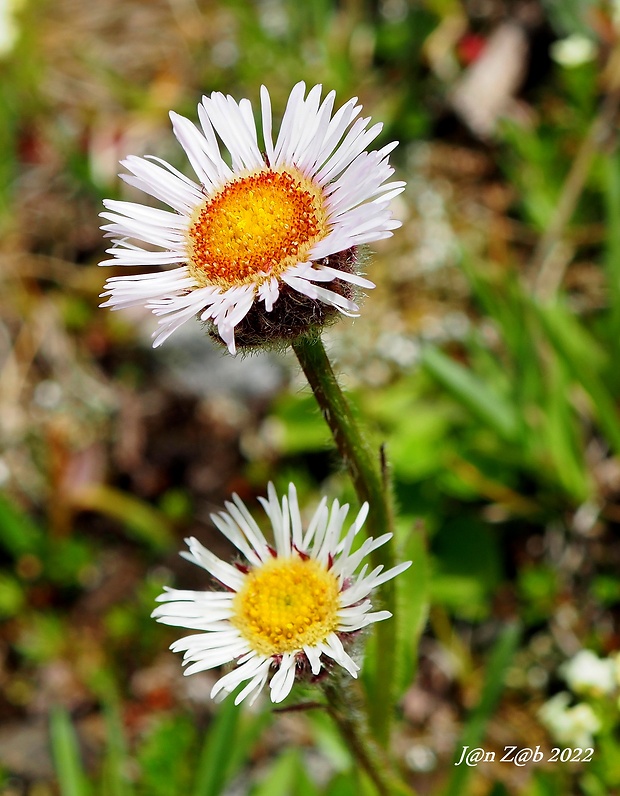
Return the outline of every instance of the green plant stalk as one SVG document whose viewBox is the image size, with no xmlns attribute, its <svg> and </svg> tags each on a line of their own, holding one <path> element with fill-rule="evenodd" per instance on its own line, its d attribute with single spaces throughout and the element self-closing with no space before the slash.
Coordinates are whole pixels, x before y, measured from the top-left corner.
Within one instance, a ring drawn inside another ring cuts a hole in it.
<svg viewBox="0 0 620 796">
<path fill-rule="evenodd" d="M 383 456 L 368 443 L 335 376 L 321 339 L 316 334 L 299 337 L 291 344 L 331 432 L 339 452 L 350 473 L 359 501 L 369 503 L 369 513 L 366 525 L 367 535 L 375 537 L 393 531 L 394 517 L 389 479 Z M 387 746 L 393 707 L 393 689 L 395 665 L 396 631 L 396 598 L 394 581 L 389 581 L 382 586 L 383 605 L 394 615 L 390 621 L 378 623 L 375 629 L 378 651 L 376 665 L 375 690 L 368 702 L 369 723 L 375 736 L 380 743 Z M 387 570 L 395 564 L 393 539 L 372 553 L 372 566 L 384 565 Z"/>
<path fill-rule="evenodd" d="M 377 789 L 379 796 L 415 796 L 415 792 L 406 784 L 394 770 L 385 750 L 370 736 L 362 715 L 356 708 L 355 699 L 350 690 L 345 691 L 339 684 L 329 680 L 324 683 L 323 688 L 327 701 L 327 712 L 338 727 L 342 737 L 354 759 L 367 774 Z"/>
</svg>

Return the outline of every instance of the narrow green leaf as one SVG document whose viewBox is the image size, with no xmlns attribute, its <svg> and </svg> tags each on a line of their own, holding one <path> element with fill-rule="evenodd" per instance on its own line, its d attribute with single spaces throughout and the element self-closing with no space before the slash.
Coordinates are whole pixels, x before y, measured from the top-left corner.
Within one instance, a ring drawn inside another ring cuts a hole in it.
<svg viewBox="0 0 620 796">
<path fill-rule="evenodd" d="M 517 437 L 518 421 L 514 409 L 503 397 L 470 371 L 456 362 L 436 348 L 429 346 L 423 350 L 422 361 L 428 372 L 472 414 L 506 440 L 512 441 Z"/>
<path fill-rule="evenodd" d="M 555 360 L 551 360 L 547 369 L 548 389 L 547 403 L 542 430 L 546 448 L 554 466 L 557 480 L 578 504 L 587 499 L 591 491 L 585 460 L 585 453 L 579 445 L 576 415 L 567 398 L 570 387 L 564 368 Z"/>
<path fill-rule="evenodd" d="M 455 764 L 459 759 L 464 747 L 474 748 L 480 746 L 484 738 L 486 726 L 498 701 L 504 686 L 505 672 L 512 661 L 519 643 L 521 630 L 517 624 L 511 624 L 506 626 L 491 652 L 484 676 L 484 683 L 479 703 L 472 711 L 469 716 L 455 751 Z M 461 796 L 467 792 L 466 783 L 472 771 L 472 767 L 463 764 L 453 766 L 451 776 L 443 796 Z"/>
<path fill-rule="evenodd" d="M 353 763 L 351 753 L 331 717 L 323 710 L 313 710 L 308 712 L 307 718 L 312 727 L 312 735 L 315 744 L 327 761 L 331 768 L 343 774 L 348 771 Z"/>
<path fill-rule="evenodd" d="M 252 796 L 306 796 L 307 791 L 298 790 L 298 779 L 301 765 L 298 749 L 289 749 L 278 758 L 262 781 L 252 792 Z"/>
<path fill-rule="evenodd" d="M 354 769 L 345 773 L 338 774 L 329 784 L 328 788 L 325 792 L 325 796 L 378 796 L 377 788 L 363 771 L 359 769 Z"/>
<path fill-rule="evenodd" d="M 81 762 L 79 747 L 74 728 L 66 711 L 61 708 L 57 708 L 52 711 L 50 723 L 50 730 L 52 753 L 59 784 L 61 796 L 87 796 L 88 792 Z"/>
<path fill-rule="evenodd" d="M 339 773 L 331 781 L 326 791 L 326 796 L 359 796 L 359 787 L 352 776 L 349 774 Z"/>
<path fill-rule="evenodd" d="M 108 701 L 105 708 L 106 731 L 106 751 L 103 765 L 102 788 L 103 796 L 131 796 L 133 790 L 127 776 L 128 758 L 126 740 L 118 705 L 115 701 Z"/>
<path fill-rule="evenodd" d="M 542 322 L 543 327 L 560 354 L 569 362 L 573 364 L 573 368 L 584 368 L 593 373 L 600 373 L 608 363 L 609 359 L 608 353 L 604 349 L 595 339 L 576 316 L 562 303 L 558 302 L 554 304 L 539 305 L 534 303 L 535 312 Z"/>
<path fill-rule="evenodd" d="M 397 616 L 389 621 L 397 621 L 397 647 L 396 694 L 399 698 L 415 677 L 418 657 L 418 643 L 427 620 L 430 601 L 430 563 L 424 533 L 420 530 L 414 529 L 406 546 L 403 560 L 411 560 L 412 564 L 410 568 L 399 575 L 396 581 L 397 591 Z"/>
<path fill-rule="evenodd" d="M 250 749 L 272 720 L 272 713 L 268 711 L 253 715 L 244 712 L 241 707 L 235 705 L 232 697 L 224 701 L 211 725 L 208 729 L 198 763 L 196 777 L 192 792 L 194 796 L 218 796 L 247 760 Z"/>
<path fill-rule="evenodd" d="M 20 510 L 5 496 L 0 493 L 0 545 L 15 557 L 28 553 L 35 553 L 39 551 L 44 537 L 42 530 L 33 523 L 26 513 Z"/>
<path fill-rule="evenodd" d="M 170 547 L 173 539 L 169 524 L 161 512 L 136 497 L 110 486 L 100 484 L 86 487 L 74 493 L 72 497 L 73 504 L 78 508 L 85 510 L 98 512 L 116 519 L 124 524 L 127 534 L 157 550 L 164 550 Z"/>
<path fill-rule="evenodd" d="M 227 772 L 228 782 L 234 777 L 247 761 L 251 750 L 257 741 L 261 738 L 268 727 L 273 721 L 274 715 L 272 711 L 266 709 L 263 713 L 251 714 L 247 712 L 242 712 L 232 747 L 229 751 L 229 761 Z"/>
<path fill-rule="evenodd" d="M 235 737 L 239 721 L 240 707 L 235 705 L 233 699 L 229 698 L 223 702 L 217 715 L 208 730 L 198 764 L 195 784 L 193 790 L 193 796 L 218 796 L 226 785 L 230 768 L 230 756 L 235 747 Z"/>
<path fill-rule="evenodd" d="M 606 156 L 605 181 L 605 199 L 607 223 L 605 227 L 607 236 L 605 261 L 608 277 L 607 281 L 611 307 L 611 329 L 610 342 L 617 353 L 620 346 L 620 225 L 618 221 L 620 217 L 620 152 L 616 151 Z"/>
<path fill-rule="evenodd" d="M 620 418 L 614 397 L 597 371 L 602 365 L 600 352 L 596 344 L 581 325 L 559 304 L 537 308 L 550 340 L 568 368 L 573 378 L 581 385 L 591 398 L 593 409 L 602 430 L 606 435 L 610 444 L 616 452 L 620 452 Z"/>
</svg>

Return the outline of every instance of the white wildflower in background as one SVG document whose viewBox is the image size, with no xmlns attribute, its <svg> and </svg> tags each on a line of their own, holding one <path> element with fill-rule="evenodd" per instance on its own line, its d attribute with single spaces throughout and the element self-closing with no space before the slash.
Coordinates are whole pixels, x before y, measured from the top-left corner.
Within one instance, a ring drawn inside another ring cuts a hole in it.
<svg viewBox="0 0 620 796">
<path fill-rule="evenodd" d="M 560 672 L 570 689 L 577 694 L 605 695 L 610 694 L 616 690 L 618 686 L 616 679 L 616 664 L 612 658 L 600 659 L 592 650 L 582 649 L 575 656 L 560 667 Z"/>
<path fill-rule="evenodd" d="M 542 722 L 556 741 L 566 746 L 574 746 L 582 748 L 593 747 L 593 736 L 599 732 L 602 726 L 600 721 L 589 704 L 582 703 L 569 707 L 571 696 L 566 692 L 560 692 L 542 705 L 538 714 Z"/>
<path fill-rule="evenodd" d="M 19 13 L 24 4 L 24 0 L 0 0 L 0 60 L 10 54 L 19 36 L 20 28 L 18 18 Z"/>
<path fill-rule="evenodd" d="M 232 663 L 236 666 L 216 682 L 210 696 L 225 696 L 246 682 L 234 702 L 239 703 L 250 696 L 252 702 L 269 681 L 271 701 L 278 703 L 289 694 L 296 677 L 316 676 L 338 664 L 355 678 L 360 667 L 349 653 L 362 628 L 391 616 L 387 611 L 372 611 L 371 591 L 410 567 L 410 561 L 384 571 L 382 565 L 369 572 L 367 564 L 356 574 L 364 558 L 391 538 L 391 534 L 366 539 L 354 553 L 351 546 L 367 515 L 369 505 L 365 504 L 346 533 L 342 533 L 349 505 L 340 506 L 336 499 L 329 509 L 324 497 L 304 531 L 293 483 L 280 503 L 273 485 L 269 484 L 268 499 L 260 498 L 273 530 L 273 544 L 268 542 L 242 501 L 235 495 L 220 514 L 212 516 L 213 522 L 244 556 L 244 563 L 226 564 L 193 538 L 187 540 L 190 552 L 180 554 L 207 570 L 219 585 L 219 590 L 195 591 L 169 589 L 157 599 L 162 603 L 152 614 L 159 622 L 198 631 L 172 644 L 171 650 L 184 652 L 185 675 Z"/>
<path fill-rule="evenodd" d="M 550 53 L 553 60 L 562 66 L 568 68 L 574 68 L 594 60 L 597 56 L 597 46 L 593 39 L 580 33 L 573 33 L 567 37 L 556 41 L 551 46 Z"/>
<path fill-rule="evenodd" d="M 620 688 L 620 652 L 616 652 L 610 657 L 613 662 L 613 667 L 615 682 L 616 686 Z"/>
<path fill-rule="evenodd" d="M 169 205 L 173 212 L 125 201 L 105 200 L 107 224 L 101 228 L 116 240 L 104 265 L 148 266 L 158 269 L 144 274 L 109 278 L 103 295 L 114 310 L 143 304 L 162 320 L 153 345 L 157 346 L 193 315 L 212 325 L 234 355 L 241 322 L 246 320 L 248 344 L 257 344 L 262 338 L 291 339 L 304 332 L 304 323 L 325 323 L 325 308 L 351 315 L 357 313 L 354 288 L 373 288 L 374 284 L 356 273 L 356 246 L 389 237 L 401 223 L 392 219 L 388 203 L 403 190 L 404 182 L 385 183 L 393 173 L 388 158 L 396 143 L 369 152 L 365 149 L 380 134 L 382 124 L 369 127 L 370 118 L 358 118 L 361 108 L 354 97 L 333 114 L 335 92 L 330 92 L 321 103 L 322 86 L 314 86 L 307 95 L 304 82 L 292 89 L 275 144 L 273 140 L 270 93 L 261 87 L 262 144 L 259 140 L 250 100 L 239 101 L 215 91 L 197 106 L 201 129 L 177 113 L 170 114 L 175 134 L 191 164 L 198 181 L 191 180 L 161 159 L 130 156 L 122 163 L 131 174 L 121 175 L 125 181 Z M 230 165 L 221 154 L 216 133 L 230 154 Z"/>
</svg>

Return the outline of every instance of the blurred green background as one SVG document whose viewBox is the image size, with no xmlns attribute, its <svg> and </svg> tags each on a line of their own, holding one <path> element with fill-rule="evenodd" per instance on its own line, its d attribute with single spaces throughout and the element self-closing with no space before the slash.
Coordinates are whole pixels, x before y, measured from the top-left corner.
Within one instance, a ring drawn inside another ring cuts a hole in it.
<svg viewBox="0 0 620 796">
<path fill-rule="evenodd" d="M 361 319 L 343 321 L 328 331 L 327 346 L 360 413 L 387 448 L 399 510 L 399 549 L 419 562 L 401 591 L 405 609 L 401 712 L 393 749 L 420 794 L 608 794 L 620 787 L 618 697 L 589 696 L 599 723 L 592 763 L 452 766 L 464 744 L 500 751 L 508 744 L 551 750 L 556 743 L 537 715 L 542 704 L 564 687 L 559 667 L 585 646 L 604 658 L 620 648 L 620 156 L 616 144 L 620 78 L 620 6 L 601 0 L 318 0 L 306 3 L 289 0 L 97 0 L 12 0 L 0 8 L 0 280 L 0 792 L 5 796 L 288 794 L 372 794 L 323 715 L 215 709 L 208 697 L 213 675 L 185 678 L 167 646 L 178 634 L 149 620 L 154 598 L 166 583 L 197 589 L 204 581 L 176 555 L 184 536 L 195 535 L 225 556 L 208 516 L 235 490 L 253 506 L 271 478 L 280 489 L 292 478 L 309 508 L 324 494 L 355 499 L 293 358 L 264 355 L 232 360 L 190 323 L 155 353 L 149 346 L 154 323 L 148 312 L 113 313 L 96 308 L 106 272 L 96 268 L 105 248 L 98 217 L 104 196 L 142 200 L 117 180 L 118 160 L 129 154 L 156 154 L 190 173 L 169 128 L 169 108 L 194 118 L 201 93 L 219 90 L 256 101 L 261 83 L 268 85 L 277 117 L 297 79 L 337 89 L 339 106 L 355 94 L 384 129 L 376 145 L 401 141 L 392 159 L 408 191 L 393 204 L 404 228 L 377 246 L 366 270 L 378 287 L 366 298 Z M 429 620 L 416 653 L 418 627 L 427 607 Z"/>
</svg>

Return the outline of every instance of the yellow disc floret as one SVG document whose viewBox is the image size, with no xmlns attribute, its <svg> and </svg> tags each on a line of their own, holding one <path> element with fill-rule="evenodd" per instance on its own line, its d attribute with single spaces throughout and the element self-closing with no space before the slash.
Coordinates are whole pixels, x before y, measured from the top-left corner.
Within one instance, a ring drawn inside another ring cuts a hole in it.
<svg viewBox="0 0 620 796">
<path fill-rule="evenodd" d="M 324 565 L 312 559 L 291 558 L 276 558 L 248 574 L 246 581 L 234 599 L 232 623 L 255 651 L 267 656 L 271 656 L 301 649 L 303 645 L 314 645 L 324 639 L 337 628 L 337 613 L 340 606 L 338 580 Z"/>
<path fill-rule="evenodd" d="M 267 169 L 238 178 L 228 183 L 197 210 L 189 229 L 189 265 L 191 273 L 201 286 L 214 285 L 224 289 L 251 282 L 259 282 L 279 274 L 287 267 L 306 260 L 310 248 L 328 233 L 321 189 L 293 168 L 277 171 Z"/>
</svg>

